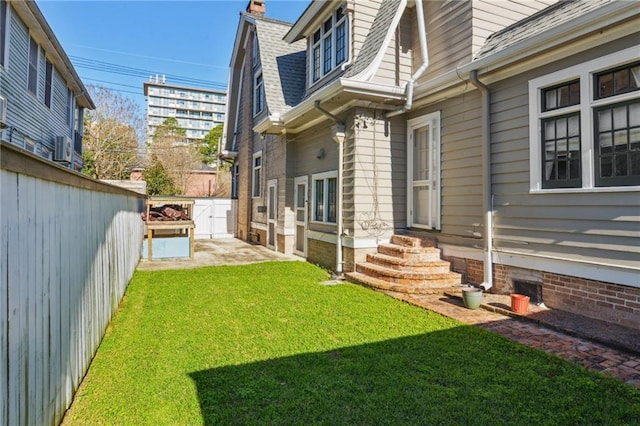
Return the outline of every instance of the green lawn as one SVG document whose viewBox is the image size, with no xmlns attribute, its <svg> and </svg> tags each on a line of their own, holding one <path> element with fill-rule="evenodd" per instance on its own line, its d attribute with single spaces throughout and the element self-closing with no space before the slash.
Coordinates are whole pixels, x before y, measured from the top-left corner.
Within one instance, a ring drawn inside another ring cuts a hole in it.
<svg viewBox="0 0 640 426">
<path fill-rule="evenodd" d="M 136 272 L 124 300 L 64 421 L 69 425 L 122 424 L 132 425 L 237 424 L 384 424 L 507 425 L 640 424 L 640 392 L 619 381 L 596 374 L 488 332 L 403 303 L 355 285 L 323 286 L 318 283 L 328 278 L 325 272 L 305 262 L 286 262 L 159 272 Z"/>
</svg>

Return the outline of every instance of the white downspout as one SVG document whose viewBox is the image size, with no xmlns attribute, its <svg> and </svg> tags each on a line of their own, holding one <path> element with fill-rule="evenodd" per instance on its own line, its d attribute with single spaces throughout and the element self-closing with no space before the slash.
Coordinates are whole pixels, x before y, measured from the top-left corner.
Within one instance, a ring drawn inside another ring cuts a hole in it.
<svg viewBox="0 0 640 426">
<path fill-rule="evenodd" d="M 346 20 L 348 23 L 347 27 L 349 34 L 347 34 L 348 38 L 348 43 L 350 47 L 349 52 L 349 57 L 346 62 L 341 65 L 341 70 L 344 71 L 352 64 L 354 55 L 354 49 L 351 30 L 354 24 L 353 13 L 353 9 L 354 5 L 350 6 L 347 4 L 346 12 L 347 12 Z"/>
<path fill-rule="evenodd" d="M 338 161 L 337 182 L 336 225 L 337 229 L 336 258 L 336 275 L 342 275 L 343 269 L 343 244 L 342 240 L 343 234 L 343 214 L 342 209 L 343 187 L 342 183 L 343 167 L 343 144 L 345 137 L 346 127 L 344 122 L 340 120 L 334 115 L 322 107 L 319 100 L 314 101 L 314 108 L 329 118 L 336 123 L 333 139 L 338 145 Z"/>
<path fill-rule="evenodd" d="M 417 22 L 421 53 L 423 62 L 419 69 L 415 72 L 407 82 L 405 86 L 405 92 L 406 102 L 404 106 L 397 110 L 390 112 L 385 117 L 390 118 L 402 114 L 412 109 L 414 87 L 415 83 L 422 75 L 425 72 L 429 65 L 429 61 L 427 40 L 425 20 L 422 2 L 421 0 L 415 1 L 416 7 Z"/>
<path fill-rule="evenodd" d="M 342 209 L 343 203 L 343 185 L 342 181 L 343 171 L 343 153 L 344 131 L 342 137 L 336 135 L 335 139 L 338 144 L 338 162 L 337 185 L 337 215 L 336 219 L 337 223 L 337 236 L 336 259 L 336 275 L 341 276 L 343 272 L 343 244 L 342 240 L 343 236 L 343 213 Z"/>
<path fill-rule="evenodd" d="M 493 226 L 492 221 L 493 209 L 491 179 L 491 156 L 490 133 L 490 93 L 489 88 L 478 79 L 477 70 L 472 70 L 469 75 L 470 82 L 481 92 L 482 96 L 482 170 L 483 210 L 485 235 L 484 236 L 484 281 L 480 286 L 484 291 L 489 290 L 493 285 L 492 262 L 493 240 Z"/>
</svg>

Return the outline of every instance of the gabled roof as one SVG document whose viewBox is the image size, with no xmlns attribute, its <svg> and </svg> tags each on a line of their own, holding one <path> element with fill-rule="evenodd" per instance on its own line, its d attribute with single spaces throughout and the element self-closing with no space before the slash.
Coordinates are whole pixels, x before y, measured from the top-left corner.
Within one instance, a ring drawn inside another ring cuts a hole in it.
<svg viewBox="0 0 640 426">
<path fill-rule="evenodd" d="M 284 113 L 299 103 L 304 94 L 305 88 L 306 62 L 306 41 L 302 40 L 289 44 L 283 40 L 284 35 L 290 30 L 292 24 L 263 17 L 254 17 L 263 76 L 266 103 L 270 113 Z"/>
<path fill-rule="evenodd" d="M 516 45 L 525 40 L 534 37 L 588 13 L 594 10 L 598 9 L 616 0 L 563 0 L 544 9 L 497 32 L 488 37 L 484 45 L 475 56 L 473 60 L 479 60 Z"/>
</svg>

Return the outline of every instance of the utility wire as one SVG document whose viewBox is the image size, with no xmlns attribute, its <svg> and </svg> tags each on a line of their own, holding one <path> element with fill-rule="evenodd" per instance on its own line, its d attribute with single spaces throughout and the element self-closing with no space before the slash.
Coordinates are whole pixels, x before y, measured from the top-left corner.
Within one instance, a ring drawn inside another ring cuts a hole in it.
<svg viewBox="0 0 640 426">
<path fill-rule="evenodd" d="M 94 81 L 102 83 L 111 84 L 124 87 L 128 87 L 136 89 L 141 89 L 141 87 L 139 86 L 130 85 L 103 80 L 90 78 L 82 78 L 82 80 Z M 142 94 L 142 92 L 141 92 L 137 94 Z"/>
<path fill-rule="evenodd" d="M 159 73 L 154 71 L 131 67 L 121 65 L 92 59 L 69 55 L 75 67 L 107 72 L 110 73 L 147 79 L 151 75 L 158 75 Z M 180 84 L 191 85 L 226 90 L 226 84 L 222 83 L 170 74 L 164 74 L 164 76 L 174 82 Z"/>
<path fill-rule="evenodd" d="M 228 67 L 226 66 L 217 65 L 200 63 L 161 57 L 151 56 L 121 51 L 106 49 L 83 45 L 75 44 L 69 44 L 69 46 L 74 46 L 93 50 L 124 55 L 149 59 L 159 60 L 169 62 L 179 63 L 198 66 L 215 69 L 228 69 Z"/>
</svg>

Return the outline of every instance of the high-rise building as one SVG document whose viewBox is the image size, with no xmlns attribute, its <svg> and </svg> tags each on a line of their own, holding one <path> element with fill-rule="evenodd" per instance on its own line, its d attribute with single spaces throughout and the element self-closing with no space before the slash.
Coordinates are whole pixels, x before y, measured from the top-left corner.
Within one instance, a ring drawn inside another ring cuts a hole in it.
<svg viewBox="0 0 640 426">
<path fill-rule="evenodd" d="M 193 143 L 199 143 L 211 129 L 219 125 L 223 125 L 227 95 L 226 91 L 168 84 L 164 76 L 151 76 L 148 82 L 144 82 L 144 93 L 146 97 L 147 138 L 150 143 L 157 127 L 161 125 L 166 119 L 172 117 L 177 119 L 178 125 L 186 131 L 186 142 Z"/>
</svg>

